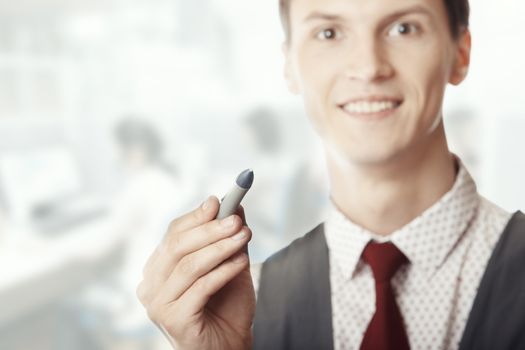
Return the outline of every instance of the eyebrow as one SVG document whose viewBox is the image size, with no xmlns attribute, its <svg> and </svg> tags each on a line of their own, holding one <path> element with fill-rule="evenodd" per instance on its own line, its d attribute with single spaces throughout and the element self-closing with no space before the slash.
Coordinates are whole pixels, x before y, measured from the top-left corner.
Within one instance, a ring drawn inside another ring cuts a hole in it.
<svg viewBox="0 0 525 350">
<path fill-rule="evenodd" d="M 342 21 L 343 17 L 334 14 L 324 13 L 316 11 L 307 16 L 303 21 L 303 22 L 307 22 L 312 21 L 319 20 Z"/>
<path fill-rule="evenodd" d="M 406 15 L 413 14 L 421 14 L 426 16 L 430 18 L 433 18 L 432 13 L 429 9 L 420 5 L 414 5 L 414 6 L 394 12 L 394 13 L 390 14 L 380 21 L 383 23 L 385 22 L 389 22 L 392 20 L 396 18 L 402 17 Z"/>
<path fill-rule="evenodd" d="M 386 16 L 381 22 L 388 22 L 395 18 L 401 17 L 408 14 L 422 14 L 427 16 L 432 17 L 431 11 L 424 7 L 420 5 L 414 5 L 414 6 L 394 12 Z M 316 11 L 314 11 L 306 17 L 303 21 L 304 22 L 314 21 L 318 20 L 337 21 L 343 21 L 345 17 L 335 14 L 327 13 Z"/>
</svg>

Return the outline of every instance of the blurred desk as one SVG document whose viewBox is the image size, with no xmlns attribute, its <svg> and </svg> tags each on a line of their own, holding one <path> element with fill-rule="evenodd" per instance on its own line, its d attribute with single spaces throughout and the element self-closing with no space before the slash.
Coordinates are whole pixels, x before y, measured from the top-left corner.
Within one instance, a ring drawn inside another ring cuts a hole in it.
<svg viewBox="0 0 525 350">
<path fill-rule="evenodd" d="M 110 219 L 104 218 L 78 226 L 58 236 L 50 237 L 41 236 L 30 232 L 9 232 L 10 235 L 22 237 L 4 247 L 0 247 L 0 311 L 0 326 L 2 327 L 40 307 L 51 304 L 75 289 L 83 285 L 103 271 L 105 265 L 118 250 L 121 242 L 121 238 L 111 233 Z"/>
</svg>

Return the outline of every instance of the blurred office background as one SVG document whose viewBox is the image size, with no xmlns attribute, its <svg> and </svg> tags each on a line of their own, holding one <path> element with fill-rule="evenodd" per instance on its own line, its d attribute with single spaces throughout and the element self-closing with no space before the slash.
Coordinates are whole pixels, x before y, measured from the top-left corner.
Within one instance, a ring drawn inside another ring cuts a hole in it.
<svg viewBox="0 0 525 350">
<path fill-rule="evenodd" d="M 162 237 L 170 220 L 200 203 L 208 194 L 223 195 L 240 171 L 250 166 L 256 173 L 255 185 L 245 200 L 248 220 L 255 234 L 250 247 L 251 261 L 258 262 L 321 220 L 328 195 L 321 148 L 305 117 L 300 99 L 289 94 L 282 78 L 281 32 L 276 1 L 192 0 L 0 0 L 0 349 L 165 349 L 169 347 L 146 317 L 134 295 L 143 263 Z M 472 0 L 473 58 L 467 82 L 448 91 L 444 113 L 453 150 L 463 158 L 478 183 L 480 192 L 508 210 L 525 209 L 525 113 L 522 108 L 525 53 L 523 46 L 525 4 L 516 0 L 495 1 Z"/>
</svg>

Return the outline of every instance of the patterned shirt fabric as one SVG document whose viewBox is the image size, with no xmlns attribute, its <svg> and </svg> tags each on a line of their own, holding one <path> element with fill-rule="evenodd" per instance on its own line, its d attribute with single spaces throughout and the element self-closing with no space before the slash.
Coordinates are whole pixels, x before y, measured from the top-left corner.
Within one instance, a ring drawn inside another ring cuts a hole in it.
<svg viewBox="0 0 525 350">
<path fill-rule="evenodd" d="M 375 296 L 374 279 L 370 267 L 362 261 L 361 255 L 367 243 L 371 240 L 379 242 L 391 241 L 406 255 L 410 263 L 400 268 L 391 281 L 404 322 L 411 349 L 457 349 L 484 271 L 493 250 L 512 214 L 503 210 L 479 195 L 473 180 L 464 166 L 461 164 L 453 187 L 437 202 L 405 226 L 385 237 L 374 234 L 352 222 L 332 203 L 325 224 L 325 234 L 329 251 L 333 336 L 335 350 L 358 349 L 368 325 L 375 311 Z M 253 265 L 251 270 L 255 288 L 258 289 L 261 265 Z"/>
</svg>

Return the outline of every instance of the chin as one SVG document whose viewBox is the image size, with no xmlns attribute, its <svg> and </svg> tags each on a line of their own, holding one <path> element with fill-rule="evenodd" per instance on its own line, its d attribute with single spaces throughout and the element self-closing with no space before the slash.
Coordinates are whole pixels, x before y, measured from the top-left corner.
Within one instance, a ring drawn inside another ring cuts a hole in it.
<svg viewBox="0 0 525 350">
<path fill-rule="evenodd" d="M 366 145 L 362 144 L 358 145 L 345 145 L 341 147 L 332 144 L 332 146 L 328 146 L 328 152 L 333 159 L 341 166 L 347 166 L 351 165 L 358 166 L 379 166 L 389 164 L 396 161 L 402 152 L 402 150 L 388 145 L 383 145 L 382 147 L 378 147 L 378 145 Z"/>
</svg>

